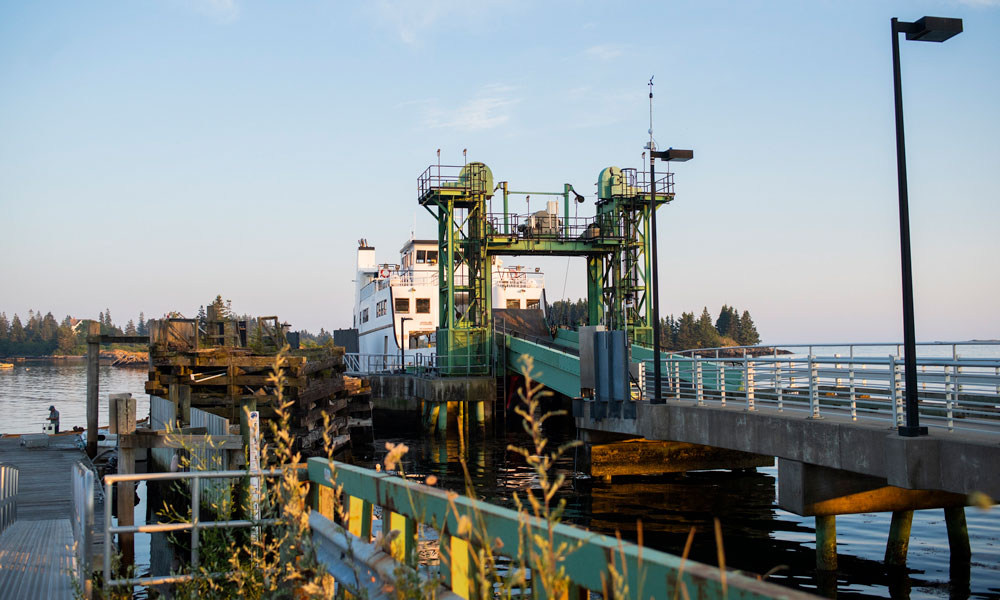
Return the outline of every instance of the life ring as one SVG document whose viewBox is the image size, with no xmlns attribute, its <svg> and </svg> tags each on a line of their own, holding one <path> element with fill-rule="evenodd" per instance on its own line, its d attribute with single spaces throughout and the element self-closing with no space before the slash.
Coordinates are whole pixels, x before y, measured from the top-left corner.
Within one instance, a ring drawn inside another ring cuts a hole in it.
<svg viewBox="0 0 1000 600">
<path fill-rule="evenodd" d="M 388 278 L 390 275 L 389 269 L 385 267 L 381 267 L 379 270 L 379 277 L 382 279 Z"/>
</svg>

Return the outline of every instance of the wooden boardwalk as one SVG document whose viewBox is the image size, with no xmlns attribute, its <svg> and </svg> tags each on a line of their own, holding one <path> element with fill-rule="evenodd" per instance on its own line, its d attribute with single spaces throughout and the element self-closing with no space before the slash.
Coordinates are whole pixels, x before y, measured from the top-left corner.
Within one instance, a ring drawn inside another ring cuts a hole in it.
<svg viewBox="0 0 1000 600">
<path fill-rule="evenodd" d="M 17 522 L 0 536 L 0 581 L 9 576 L 36 577 L 43 564 L 56 571 L 50 575 L 57 576 L 63 571 L 61 553 L 66 552 L 65 547 L 73 543 L 70 521 L 73 513 L 72 500 L 72 468 L 78 461 L 89 463 L 85 453 L 76 446 L 76 435 L 60 435 L 49 437 L 49 447 L 31 448 L 20 446 L 20 437 L 0 437 L 0 462 L 19 468 L 19 486 L 17 498 Z M 100 484 L 96 482 L 93 544 L 91 548 L 92 565 L 101 565 L 103 558 L 103 541 L 104 501 Z M 27 552 L 33 569 L 17 571 L 17 565 L 23 556 L 14 548 L 21 548 L 20 552 Z M 0 598 L 29 597 L 8 594 L 0 582 Z M 68 540 L 61 534 L 68 531 Z"/>
</svg>

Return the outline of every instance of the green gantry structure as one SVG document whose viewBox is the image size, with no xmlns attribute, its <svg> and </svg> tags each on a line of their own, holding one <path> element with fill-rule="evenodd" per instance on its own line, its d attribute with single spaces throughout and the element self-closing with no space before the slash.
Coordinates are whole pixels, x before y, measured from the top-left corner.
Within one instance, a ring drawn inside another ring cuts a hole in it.
<svg viewBox="0 0 1000 600">
<path fill-rule="evenodd" d="M 461 166 L 432 165 L 418 178 L 418 201 L 438 221 L 439 263 L 439 327 L 437 331 L 438 364 L 442 373 L 491 375 L 493 362 L 492 277 L 492 256 L 585 256 L 589 309 L 588 324 L 626 331 L 632 343 L 649 347 L 653 341 L 652 318 L 650 220 L 652 211 L 674 199 L 672 173 L 663 174 L 655 183 L 655 197 L 651 197 L 648 173 L 634 169 L 606 168 L 600 172 L 595 217 L 570 217 L 570 203 L 585 201 L 570 184 L 564 184 L 561 192 L 511 191 L 507 181 L 496 183 L 490 168 L 481 162 L 474 162 Z M 557 202 L 548 202 L 546 209 L 523 215 L 509 212 L 510 196 L 562 197 L 562 215 Z M 499 190 L 503 203 L 502 212 L 489 212 L 491 201 Z"/>
</svg>

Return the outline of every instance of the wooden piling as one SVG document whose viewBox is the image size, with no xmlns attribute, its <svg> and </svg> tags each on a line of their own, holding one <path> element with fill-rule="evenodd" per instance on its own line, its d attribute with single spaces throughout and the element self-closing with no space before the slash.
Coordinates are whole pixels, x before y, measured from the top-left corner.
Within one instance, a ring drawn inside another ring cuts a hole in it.
<svg viewBox="0 0 1000 600">
<path fill-rule="evenodd" d="M 913 510 L 905 510 L 901 511 L 894 511 L 892 517 L 885 555 L 885 562 L 887 566 L 896 567 L 902 567 L 906 565 L 906 561 L 913 516 Z"/>
<path fill-rule="evenodd" d="M 190 418 L 191 402 L 191 386 L 187 385 L 180 385 L 178 388 L 178 394 L 177 398 L 178 402 L 177 407 L 177 414 L 181 423 L 185 426 L 190 426 L 191 422 Z"/>
<path fill-rule="evenodd" d="M 836 528 L 835 515 L 815 516 L 816 534 L 816 558 L 817 570 L 824 571 L 833 571 L 837 569 Z"/>
<path fill-rule="evenodd" d="M 960 506 L 956 507 L 949 507 L 944 509 L 948 537 L 952 560 L 959 559 L 968 560 L 971 556 L 971 551 L 964 507 Z"/>
<path fill-rule="evenodd" d="M 118 482 L 117 506 L 118 522 L 119 526 L 134 526 L 135 482 Z M 136 427 L 136 399 L 128 393 L 117 398 L 116 406 L 117 410 L 117 430 L 120 437 L 125 435 L 134 434 Z M 127 570 L 134 565 L 134 535 L 130 533 L 119 533 L 119 548 L 121 555 L 121 568 L 123 574 L 127 574 Z M 118 475 L 135 474 L 135 450 L 129 447 L 118 446 Z"/>
<path fill-rule="evenodd" d="M 86 408 L 87 430 L 87 454 L 92 459 L 97 455 L 98 430 L 99 384 L 100 325 L 97 321 L 89 321 L 88 326 L 87 349 L 87 401 Z"/>
</svg>

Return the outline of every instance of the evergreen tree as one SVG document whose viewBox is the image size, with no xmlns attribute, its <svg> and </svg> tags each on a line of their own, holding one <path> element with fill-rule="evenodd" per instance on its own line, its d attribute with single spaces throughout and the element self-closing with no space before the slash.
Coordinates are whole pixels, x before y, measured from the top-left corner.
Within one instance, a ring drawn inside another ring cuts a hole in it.
<svg viewBox="0 0 1000 600">
<path fill-rule="evenodd" d="M 734 313 L 734 309 L 724 304 L 721 309 L 718 318 L 715 323 L 715 329 L 720 336 L 726 336 L 733 321 L 739 317 Z"/>
<path fill-rule="evenodd" d="M 677 350 L 684 350 L 698 347 L 697 325 L 693 313 L 683 312 L 678 323 Z"/>
<path fill-rule="evenodd" d="M 41 320 L 39 328 L 39 334 L 42 340 L 46 342 L 52 342 L 56 341 L 58 332 L 59 325 L 50 311 Z"/>
<path fill-rule="evenodd" d="M 216 299 L 212 301 L 208 308 L 212 310 L 206 310 L 206 319 L 208 312 L 212 312 L 216 320 L 227 320 L 230 316 L 230 312 L 227 303 L 223 301 L 221 295 L 217 295 Z"/>
<path fill-rule="evenodd" d="M 8 340 L 10 335 L 10 325 L 6 316 L 5 312 L 0 312 L 0 342 Z"/>
<path fill-rule="evenodd" d="M 27 341 L 41 341 L 40 332 L 40 315 L 35 313 L 35 311 L 29 309 L 28 318 L 27 322 L 24 326 L 25 337 Z"/>
<path fill-rule="evenodd" d="M 127 324 L 125 330 L 125 335 L 137 335 L 137 330 L 133 320 L 130 319 Z"/>
<path fill-rule="evenodd" d="M 103 327 L 105 323 L 105 320 L 103 311 L 99 313 L 98 323 Z"/>
<path fill-rule="evenodd" d="M 72 318 L 68 315 L 66 315 L 60 324 L 61 326 L 70 327 L 72 326 Z"/>
<path fill-rule="evenodd" d="M 739 321 L 739 336 L 737 340 L 739 344 L 748 346 L 760 343 L 760 337 L 757 331 L 754 323 L 748 311 L 744 311 Z"/>
<path fill-rule="evenodd" d="M 114 325 L 110 313 L 110 309 L 106 308 L 104 312 L 104 320 L 103 324 L 110 330 L 114 328 Z"/>
<path fill-rule="evenodd" d="M 721 335 L 723 335 L 731 340 L 738 341 L 739 337 L 739 324 L 740 322 L 738 310 L 734 307 L 729 307 L 730 318 L 726 328 Z"/>
<path fill-rule="evenodd" d="M 718 346 L 719 339 L 711 315 L 705 306 L 702 313 L 698 319 L 696 325 L 697 341 L 697 348 L 706 348 Z"/>
<path fill-rule="evenodd" d="M 76 335 L 68 324 L 64 324 L 59 327 L 57 333 L 57 349 L 60 354 L 68 354 L 72 352 L 76 345 Z"/>
<path fill-rule="evenodd" d="M 200 325 L 204 325 L 207 319 L 205 308 L 204 306 L 199 306 L 198 312 L 196 318 Z"/>
<path fill-rule="evenodd" d="M 140 311 L 139 320 L 136 328 L 137 334 L 143 336 L 148 335 L 148 331 L 146 322 L 144 318 L 144 313 Z"/>
<path fill-rule="evenodd" d="M 15 314 L 12 321 L 9 339 L 13 342 L 18 343 L 23 342 L 27 340 L 26 334 L 24 328 L 18 315 Z"/>
</svg>

